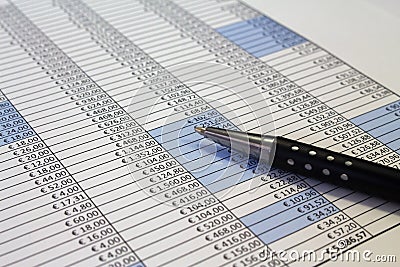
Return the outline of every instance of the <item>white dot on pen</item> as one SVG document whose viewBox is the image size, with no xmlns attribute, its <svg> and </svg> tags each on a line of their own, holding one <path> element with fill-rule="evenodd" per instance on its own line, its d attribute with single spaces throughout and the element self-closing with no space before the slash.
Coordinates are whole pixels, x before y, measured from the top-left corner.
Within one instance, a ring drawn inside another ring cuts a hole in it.
<svg viewBox="0 0 400 267">
<path fill-rule="evenodd" d="M 315 151 L 311 150 L 310 152 L 309 150 L 309 155 L 314 156 L 317 154 Z"/>
<path fill-rule="evenodd" d="M 340 177 L 341 179 L 347 181 L 348 179 L 348 175 L 346 174 L 341 174 Z"/>
<path fill-rule="evenodd" d="M 305 166 L 305 169 L 310 170 L 312 170 L 312 165 L 310 164 L 305 164 L 304 168 Z"/>
<path fill-rule="evenodd" d="M 330 173 L 329 169 L 323 169 L 322 172 L 324 175 L 330 175 Z"/>
<path fill-rule="evenodd" d="M 294 165 L 294 160 L 292 159 L 288 159 L 287 162 L 289 165 Z"/>
</svg>

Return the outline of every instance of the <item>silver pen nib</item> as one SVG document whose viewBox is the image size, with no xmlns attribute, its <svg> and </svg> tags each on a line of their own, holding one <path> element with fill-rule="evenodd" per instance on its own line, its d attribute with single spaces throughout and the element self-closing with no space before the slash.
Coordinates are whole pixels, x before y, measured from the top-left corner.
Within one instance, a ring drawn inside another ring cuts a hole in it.
<svg viewBox="0 0 400 267">
<path fill-rule="evenodd" d="M 271 136 L 249 133 L 238 131 L 224 129 L 212 127 L 203 127 L 195 126 L 194 129 L 196 132 L 213 141 L 231 149 L 239 152 L 245 155 L 250 155 L 256 158 L 266 162 L 271 165 L 275 151 L 275 138 Z"/>
</svg>

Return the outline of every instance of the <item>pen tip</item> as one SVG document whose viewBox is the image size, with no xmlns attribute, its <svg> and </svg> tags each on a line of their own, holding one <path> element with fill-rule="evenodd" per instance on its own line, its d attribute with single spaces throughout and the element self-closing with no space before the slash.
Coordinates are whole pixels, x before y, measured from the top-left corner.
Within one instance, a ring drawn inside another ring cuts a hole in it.
<svg viewBox="0 0 400 267">
<path fill-rule="evenodd" d="M 204 134 L 204 133 L 206 129 L 207 128 L 203 127 L 195 126 L 194 128 L 196 132 L 200 134 Z"/>
</svg>

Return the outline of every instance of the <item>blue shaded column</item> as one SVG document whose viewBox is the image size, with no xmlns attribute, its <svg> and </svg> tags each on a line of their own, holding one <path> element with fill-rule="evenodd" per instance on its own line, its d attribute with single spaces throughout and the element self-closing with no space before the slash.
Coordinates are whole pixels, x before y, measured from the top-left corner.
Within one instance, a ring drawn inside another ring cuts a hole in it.
<svg viewBox="0 0 400 267">
<path fill-rule="evenodd" d="M 260 16 L 245 21 L 239 22 L 216 29 L 221 34 L 234 43 L 254 56 L 259 58 L 291 47 L 307 41 L 304 38 L 269 18 L 265 16 Z"/>
<path fill-rule="evenodd" d="M 340 211 L 338 208 L 332 204 L 311 187 L 298 193 L 259 210 L 241 218 L 241 219 L 253 232 L 259 236 L 262 241 L 268 244 L 300 230 L 301 229 L 326 218 Z M 302 182 L 300 182 L 294 185 L 301 186 Z"/>
<path fill-rule="evenodd" d="M 352 122 L 376 138 L 394 151 L 400 154 L 400 100 L 371 111 L 351 119 Z"/>
<path fill-rule="evenodd" d="M 6 145 L 11 143 L 25 139 L 35 135 L 35 133 L 26 122 L 20 115 L 9 101 L 6 100 L 4 96 L 0 92 L 0 146 Z"/>
<path fill-rule="evenodd" d="M 232 153 L 226 148 L 204 138 L 200 135 L 194 132 L 194 126 L 210 126 L 238 130 L 238 128 L 229 121 L 216 110 L 211 110 L 194 117 L 174 122 L 155 129 L 149 132 L 152 136 L 182 164 L 195 177 L 212 192 L 220 191 L 250 179 L 268 170 L 263 168 L 261 164 L 254 160 L 249 161 L 241 155 L 237 153 Z"/>
</svg>

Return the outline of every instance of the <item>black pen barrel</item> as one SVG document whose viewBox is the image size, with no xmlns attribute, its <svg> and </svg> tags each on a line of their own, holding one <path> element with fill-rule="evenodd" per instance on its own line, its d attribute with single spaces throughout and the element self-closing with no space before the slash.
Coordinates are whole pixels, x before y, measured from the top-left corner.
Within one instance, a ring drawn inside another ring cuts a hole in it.
<svg viewBox="0 0 400 267">
<path fill-rule="evenodd" d="M 372 195 L 400 202 L 400 170 L 362 159 L 350 156 L 282 137 L 275 137 L 209 127 L 205 128 L 197 127 L 196 131 L 210 139 L 225 146 L 243 153 L 247 153 L 256 158 L 273 166 L 305 176 L 314 178 L 340 186 L 346 187 Z"/>
<path fill-rule="evenodd" d="M 310 145 L 282 137 L 276 137 L 276 151 L 273 163 L 274 166 L 306 176 L 315 178 L 341 186 L 348 187 L 352 189 L 381 197 L 390 200 L 400 201 L 400 171 L 396 169 L 365 160 Z"/>
</svg>

